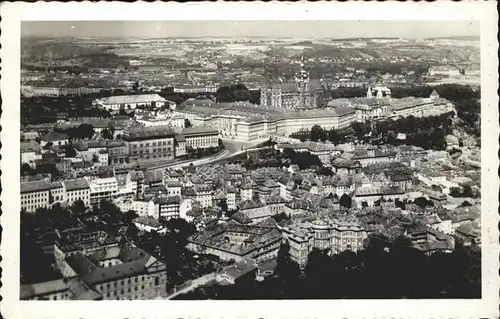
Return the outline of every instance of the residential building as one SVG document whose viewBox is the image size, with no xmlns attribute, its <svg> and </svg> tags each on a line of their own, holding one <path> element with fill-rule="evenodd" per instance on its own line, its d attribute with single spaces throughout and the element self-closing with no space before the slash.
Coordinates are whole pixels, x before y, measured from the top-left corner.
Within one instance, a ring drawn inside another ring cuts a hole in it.
<svg viewBox="0 0 500 319">
<path fill-rule="evenodd" d="M 170 196 L 166 197 L 164 197 L 158 198 L 154 203 L 158 205 L 159 219 L 163 219 L 166 220 L 174 218 L 179 218 L 180 216 L 180 196 Z"/>
<path fill-rule="evenodd" d="M 142 160 L 173 160 L 175 155 L 174 144 L 174 132 L 168 127 L 159 126 L 157 127 L 131 127 L 125 131 L 123 138 L 127 147 L 129 156 L 130 162 L 134 162 Z"/>
<path fill-rule="evenodd" d="M 355 252 L 364 249 L 364 240 L 368 237 L 366 229 L 362 225 L 360 221 L 353 215 L 337 215 L 332 217 L 318 218 L 312 221 L 298 219 L 288 225 L 281 227 L 283 237 L 290 245 L 290 255 L 292 259 L 298 263 L 300 267 L 304 267 L 307 263 L 307 258 L 310 251 L 314 248 L 321 250 L 326 251 L 330 254 L 336 254 L 348 250 Z"/>
<path fill-rule="evenodd" d="M 59 202 L 63 202 L 65 200 L 64 193 L 64 188 L 61 182 L 52 182 L 51 184 L 50 193 L 50 197 L 51 203 Z"/>
<path fill-rule="evenodd" d="M 84 179 L 74 179 L 70 180 L 66 180 L 62 182 L 64 190 L 64 200 L 71 204 L 78 200 L 82 200 L 86 207 L 90 206 L 90 192 L 91 190 L 88 182 Z"/>
<path fill-rule="evenodd" d="M 36 142 L 36 140 L 40 137 L 40 133 L 34 130 L 25 130 L 21 131 L 21 142 L 25 142 L 30 143 Z"/>
<path fill-rule="evenodd" d="M 22 182 L 21 185 L 21 210 L 24 210 L 28 212 L 35 212 L 39 208 L 48 208 L 49 204 L 51 203 L 50 198 L 50 192 L 53 187 L 53 184 L 45 180 L 40 181 Z"/>
<path fill-rule="evenodd" d="M 186 141 L 185 137 L 181 134 L 176 134 L 175 137 L 175 156 L 176 158 L 181 157 L 186 155 Z"/>
<path fill-rule="evenodd" d="M 226 203 L 229 210 L 234 210 L 237 208 L 236 205 L 236 189 L 232 187 L 227 187 L 226 192 Z"/>
<path fill-rule="evenodd" d="M 138 107 L 148 107 L 152 106 L 157 108 L 164 106 L 168 101 L 157 94 L 144 94 L 142 95 L 130 95 L 114 96 L 102 98 L 98 99 L 94 101 L 96 105 L 100 107 L 109 111 L 113 111 L 117 112 L 121 109 L 128 110 L 132 110 Z"/>
<path fill-rule="evenodd" d="M 118 190 L 118 182 L 116 177 L 110 177 L 106 178 L 87 179 L 90 187 L 90 205 L 98 204 L 104 200 L 111 201 L 117 196 Z"/>
<path fill-rule="evenodd" d="M 307 264 L 309 254 L 312 249 L 313 245 L 313 238 L 311 233 L 303 230 L 299 228 L 289 227 L 291 226 L 286 226 L 281 229 L 283 233 L 283 237 L 288 241 L 290 248 L 289 252 L 291 259 L 299 265 L 299 267 L 304 268 Z"/>
<path fill-rule="evenodd" d="M 86 285 L 100 294 L 103 300 L 149 300 L 158 297 L 165 297 L 167 286 L 166 265 L 147 253 L 131 244 L 120 245 L 114 244 L 107 247 L 94 241 L 95 248 L 91 251 L 69 249 L 64 245 L 56 244 L 54 250 L 57 265 L 64 277 L 79 277 Z"/>
<path fill-rule="evenodd" d="M 63 146 L 69 144 L 69 140 L 68 136 L 64 133 L 62 133 L 51 131 L 44 135 L 41 140 L 40 145 L 42 147 L 46 146 L 48 144 L 55 146 Z"/>
<path fill-rule="evenodd" d="M 128 163 L 128 160 L 129 156 L 127 147 L 124 141 L 113 141 L 111 142 L 106 144 L 106 149 L 108 154 L 109 164 L 111 165 Z"/>
<path fill-rule="evenodd" d="M 167 192 L 168 196 L 181 196 L 182 186 L 181 182 L 174 180 L 166 180 L 168 181 L 164 181 L 164 183 L 167 189 Z"/>
<path fill-rule="evenodd" d="M 334 253 L 339 253 L 346 250 L 350 250 L 354 252 L 361 251 L 364 247 L 364 241 L 367 237 L 367 232 L 358 219 L 351 215 L 341 216 L 332 219 L 331 227 L 332 237 L 332 249 Z"/>
<path fill-rule="evenodd" d="M 138 197 L 143 195 L 144 191 L 144 173 L 141 171 L 136 171 L 132 170 L 127 173 L 126 178 L 126 186 L 127 190 L 131 193 L 134 198 Z"/>
<path fill-rule="evenodd" d="M 154 231 L 158 233 L 162 233 L 164 231 L 165 227 L 156 219 L 152 216 L 139 216 L 133 220 L 134 225 L 136 226 L 138 230 L 142 230 L 147 232 L 151 232 Z"/>
<path fill-rule="evenodd" d="M 253 259 L 257 262 L 263 262 L 276 258 L 282 239 L 281 232 L 277 229 L 274 221 L 266 220 L 258 224 L 250 226 L 239 225 L 232 223 L 221 224 L 211 229 L 196 233 L 188 238 L 188 243 L 187 248 L 194 252 L 210 254 L 217 256 L 222 260 L 239 262 L 248 259 Z"/>
<path fill-rule="evenodd" d="M 430 76 L 434 76 L 438 75 L 443 76 L 456 76 L 460 75 L 460 71 L 458 68 L 451 66 L 434 66 L 429 68 L 428 73 Z"/>
<path fill-rule="evenodd" d="M 217 92 L 218 87 L 216 86 L 202 86 L 204 85 L 198 86 L 193 86 L 189 85 L 181 86 L 177 85 L 172 89 L 177 93 L 213 93 Z"/>
<path fill-rule="evenodd" d="M 240 200 L 243 201 L 252 200 L 253 196 L 253 187 L 251 183 L 250 182 L 246 182 L 240 186 Z"/>
<path fill-rule="evenodd" d="M 179 115 L 169 116 L 151 116 L 148 115 L 144 116 L 135 118 L 137 122 L 146 127 L 155 126 L 170 126 L 173 128 L 181 128 L 181 129 L 185 127 L 185 121 L 184 117 Z"/>
<path fill-rule="evenodd" d="M 350 158 L 352 161 L 359 162 L 363 168 L 369 165 L 383 163 L 387 163 L 395 161 L 396 157 L 396 153 L 394 152 L 381 151 L 380 149 L 376 147 L 371 146 L 367 147 L 356 148 L 354 152 L 352 157 Z"/>
<path fill-rule="evenodd" d="M 185 147 L 195 149 L 202 148 L 217 147 L 219 144 L 219 134 L 218 130 L 214 128 L 208 127 L 196 126 L 198 127 L 190 127 L 182 129 L 182 134 L 185 140 Z"/>
<path fill-rule="evenodd" d="M 359 208 L 364 206 L 362 205 L 368 205 L 366 206 L 371 207 L 375 205 L 375 202 L 385 200 L 391 200 L 393 201 L 401 199 L 405 192 L 399 187 L 395 186 L 374 186 L 372 187 L 360 187 L 355 190 L 353 200 Z"/>
<path fill-rule="evenodd" d="M 66 277 L 48 281 L 24 285 L 21 285 L 20 290 L 20 299 L 23 300 L 103 300 L 102 295 L 88 285 L 77 276 L 73 277 Z"/>
<path fill-rule="evenodd" d="M 143 199 L 138 199 L 131 201 L 130 209 L 135 211 L 139 216 L 151 216 L 158 220 L 159 216 L 159 208 L 157 204 L 153 198 L 141 198 Z"/>
<path fill-rule="evenodd" d="M 210 185 L 206 184 L 196 184 L 198 185 L 194 185 L 195 197 L 196 201 L 200 203 L 202 207 L 206 208 L 212 206 L 212 189 Z"/>
<path fill-rule="evenodd" d="M 20 144 L 21 156 L 21 164 L 25 164 L 25 163 L 29 165 L 33 168 L 36 166 L 36 162 L 42 159 L 40 145 L 35 143 L 22 143 Z"/>
</svg>

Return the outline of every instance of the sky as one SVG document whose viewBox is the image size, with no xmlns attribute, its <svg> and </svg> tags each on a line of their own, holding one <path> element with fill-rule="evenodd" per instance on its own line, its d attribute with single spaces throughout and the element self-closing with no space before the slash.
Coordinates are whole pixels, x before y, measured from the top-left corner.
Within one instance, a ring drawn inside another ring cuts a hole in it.
<svg viewBox="0 0 500 319">
<path fill-rule="evenodd" d="M 479 35 L 479 21 L 464 20 L 446 21 L 390 21 L 386 20 L 372 21 L 277 21 L 209 21 L 192 20 L 190 21 L 23 21 L 21 25 L 21 37 L 56 37 L 66 36 L 81 37 L 127 37 L 150 38 L 173 37 L 225 37 L 316 38 L 387 37 L 417 38 Z"/>
</svg>

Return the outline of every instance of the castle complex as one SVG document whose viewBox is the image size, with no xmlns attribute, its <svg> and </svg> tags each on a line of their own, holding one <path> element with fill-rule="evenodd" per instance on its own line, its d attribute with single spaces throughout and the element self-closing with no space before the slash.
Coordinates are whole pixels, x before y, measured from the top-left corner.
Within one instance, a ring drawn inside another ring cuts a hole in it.
<svg viewBox="0 0 500 319">
<path fill-rule="evenodd" d="M 260 105 L 263 106 L 287 109 L 308 108 L 315 108 L 319 106 L 320 98 L 323 89 L 319 80 L 311 80 L 309 77 L 309 72 L 305 70 L 303 60 L 300 64 L 300 70 L 295 75 L 294 82 L 283 82 L 282 80 L 275 77 L 261 88 L 261 100 Z"/>
</svg>

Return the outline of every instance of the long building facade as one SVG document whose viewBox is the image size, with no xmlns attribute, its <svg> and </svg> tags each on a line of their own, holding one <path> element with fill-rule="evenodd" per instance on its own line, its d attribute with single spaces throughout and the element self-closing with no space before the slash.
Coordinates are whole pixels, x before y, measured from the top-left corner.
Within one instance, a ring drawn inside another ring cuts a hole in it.
<svg viewBox="0 0 500 319">
<path fill-rule="evenodd" d="M 190 120 L 196 126 L 209 126 L 217 129 L 221 138 L 249 141 L 268 138 L 274 136 L 282 136 L 287 137 L 296 132 L 318 125 L 326 129 L 341 129 L 350 126 L 357 118 L 356 111 L 352 108 L 343 108 L 327 110 L 287 110 L 257 106 L 249 103 L 216 103 L 211 101 L 189 100 L 177 108 L 175 112 Z"/>
</svg>

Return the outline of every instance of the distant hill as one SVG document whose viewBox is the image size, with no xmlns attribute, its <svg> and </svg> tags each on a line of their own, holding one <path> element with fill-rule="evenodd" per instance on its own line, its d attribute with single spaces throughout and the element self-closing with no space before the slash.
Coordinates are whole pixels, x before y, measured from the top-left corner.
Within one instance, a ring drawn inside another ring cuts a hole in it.
<svg viewBox="0 0 500 319">
<path fill-rule="evenodd" d="M 313 45 L 313 48 L 304 50 L 302 54 L 307 58 L 325 57 L 325 56 L 333 58 L 349 58 L 360 57 L 368 55 L 376 57 L 379 55 L 375 50 L 371 50 L 366 48 L 359 49 L 347 48 L 343 48 L 334 46 L 322 45 Z"/>
<path fill-rule="evenodd" d="M 289 45 L 294 46 L 302 46 L 313 45 L 313 42 L 311 41 L 302 41 L 295 43 Z"/>
<path fill-rule="evenodd" d="M 101 53 L 103 51 L 99 48 L 91 47 L 84 47 L 72 44 L 64 43 L 38 43 L 34 45 L 21 45 L 21 52 L 23 57 L 32 57 L 37 56 L 43 58 L 60 59 L 71 58 L 81 56 Z"/>
<path fill-rule="evenodd" d="M 472 41 L 478 41 L 480 40 L 480 36 L 470 35 L 466 35 L 462 36 L 458 36 L 440 37 L 436 37 L 426 38 L 426 40 L 453 40 Z"/>
<path fill-rule="evenodd" d="M 332 42 L 349 41 L 358 41 L 363 40 L 367 41 L 372 40 L 397 40 L 400 38 L 396 37 L 358 37 L 354 38 L 345 38 L 331 39 Z"/>
</svg>

